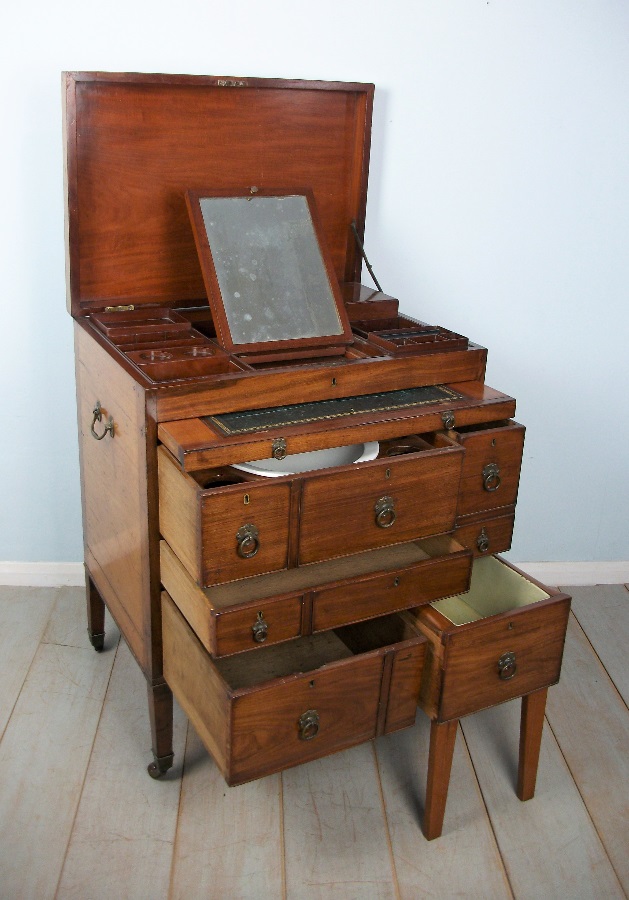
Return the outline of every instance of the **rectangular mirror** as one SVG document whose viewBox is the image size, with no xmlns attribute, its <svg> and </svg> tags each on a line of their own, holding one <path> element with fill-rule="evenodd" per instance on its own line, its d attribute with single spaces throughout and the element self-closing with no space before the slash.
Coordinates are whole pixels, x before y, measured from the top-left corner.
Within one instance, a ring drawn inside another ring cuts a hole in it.
<svg viewBox="0 0 629 900">
<path fill-rule="evenodd" d="M 187 192 L 187 199 L 209 301 L 221 344 L 232 352 L 271 351 L 311 348 L 319 353 L 324 347 L 338 347 L 340 352 L 353 338 L 340 292 L 319 226 L 313 195 L 308 191 L 265 191 L 251 188 L 245 193 Z"/>
</svg>

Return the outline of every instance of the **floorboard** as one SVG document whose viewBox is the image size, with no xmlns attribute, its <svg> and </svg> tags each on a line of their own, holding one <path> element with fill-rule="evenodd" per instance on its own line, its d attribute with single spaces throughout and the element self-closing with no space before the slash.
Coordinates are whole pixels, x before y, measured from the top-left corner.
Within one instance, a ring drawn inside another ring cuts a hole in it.
<svg viewBox="0 0 629 900">
<path fill-rule="evenodd" d="M 629 636 L 629 592 L 624 585 L 599 585 L 594 587 L 577 587 L 565 589 L 573 597 L 572 610 L 625 702 L 629 707 L 629 666 L 627 666 L 627 640 Z"/>
<path fill-rule="evenodd" d="M 453 897 L 477 898 L 481 900 L 508 898 L 512 895 L 465 743 L 459 731 L 456 740 L 450 786 L 451 801 L 446 806 L 443 834 L 439 839 L 429 842 L 424 839 L 421 828 L 425 797 L 430 720 L 420 712 L 413 728 L 377 739 L 376 748 L 401 898 L 409 900 L 424 896 L 440 898 Z"/>
<path fill-rule="evenodd" d="M 625 891 L 629 892 L 629 717 L 623 702 L 602 665 L 592 652 L 590 643 L 572 615 L 569 624 L 560 683 L 548 691 L 547 718 L 595 826 Z"/>
<path fill-rule="evenodd" d="M 26 897 L 41 898 L 53 897 L 69 840 L 115 654 L 97 655 L 92 649 L 41 643 L 36 653 L 0 745 L 0 770 L 2 774 L 2 787 L 0 791 L 0 843 L 2 858 L 0 869 L 0 896 L 8 898 Z"/>
<path fill-rule="evenodd" d="M 226 784 L 219 770 L 202 745 L 200 740 L 190 726 L 186 748 L 182 792 L 172 877 L 171 896 L 174 900 L 202 897 L 211 900 L 282 897 L 281 795 L 279 774 L 231 789 Z"/>
<path fill-rule="evenodd" d="M 629 895 L 629 720 L 624 647 L 629 640 L 628 591 L 624 586 L 573 589 L 575 617 L 570 620 L 561 681 L 549 693 L 536 796 L 523 804 L 515 796 L 519 724 L 519 700 L 464 719 L 457 740 L 442 838 L 427 843 L 420 829 L 425 793 L 429 721 L 419 712 L 414 728 L 238 788 L 229 789 L 177 706 L 174 767 L 162 781 L 152 781 L 145 771 L 151 755 L 145 681 L 109 617 L 104 653 L 95 653 L 87 641 L 83 589 L 0 588 L 0 726 L 6 727 L 0 741 L 0 898 L 161 900 L 345 898 L 545 898 L 614 898 Z"/>
<path fill-rule="evenodd" d="M 624 893 L 550 728 L 544 727 L 535 797 L 523 803 L 515 795 L 519 734 L 520 701 L 516 700 L 463 719 L 461 723 L 513 893 L 517 898 L 575 900 L 597 897 L 622 898 Z"/>
<path fill-rule="evenodd" d="M 5 729 L 30 667 L 51 614 L 54 591 L 48 588 L 2 587 L 0 591 L 0 682 L 2 686 L 0 693 L 0 738 Z"/>
<path fill-rule="evenodd" d="M 159 782 L 150 778 L 145 768 L 152 759 L 150 730 L 145 680 L 125 643 L 121 641 L 112 674 L 58 891 L 59 900 L 67 898 L 98 900 L 118 897 L 127 900 L 157 900 L 168 897 L 168 892 L 181 786 L 181 771 L 187 723 L 180 709 L 176 707 L 174 737 L 175 765 Z"/>
</svg>

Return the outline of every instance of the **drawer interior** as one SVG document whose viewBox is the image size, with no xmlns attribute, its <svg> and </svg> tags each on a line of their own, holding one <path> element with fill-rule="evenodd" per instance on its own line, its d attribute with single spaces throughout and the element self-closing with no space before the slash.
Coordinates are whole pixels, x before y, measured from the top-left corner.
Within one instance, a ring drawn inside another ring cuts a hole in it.
<svg viewBox="0 0 629 900">
<path fill-rule="evenodd" d="M 474 621 L 514 610 L 549 598 L 550 594 L 495 557 L 476 560 L 473 566 L 469 593 L 455 595 L 429 604 L 457 627 Z"/>
<path fill-rule="evenodd" d="M 419 633 L 406 618 L 400 615 L 389 615 L 370 621 L 342 627 L 332 631 L 299 638 L 283 644 L 262 648 L 252 653 L 214 660 L 214 664 L 229 687 L 234 691 L 250 688 L 272 680 L 315 671 L 329 664 L 410 639 L 416 639 Z"/>
</svg>

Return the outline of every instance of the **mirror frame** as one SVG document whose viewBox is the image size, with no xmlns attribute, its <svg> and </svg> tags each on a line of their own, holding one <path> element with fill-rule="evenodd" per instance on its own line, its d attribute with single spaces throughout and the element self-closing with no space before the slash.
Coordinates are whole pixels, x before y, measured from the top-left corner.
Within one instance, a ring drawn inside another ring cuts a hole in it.
<svg viewBox="0 0 629 900">
<path fill-rule="evenodd" d="M 203 277 L 219 343 L 230 353 L 263 355 L 280 351 L 290 357 L 292 351 L 299 352 L 299 356 L 307 355 L 312 356 L 331 352 L 341 354 L 353 340 L 353 335 L 331 258 L 323 233 L 312 190 L 307 188 L 249 188 L 190 190 L 186 191 L 186 199 Z M 319 251 L 335 304 L 340 326 L 340 333 L 332 335 L 322 335 L 247 343 L 236 343 L 233 339 L 215 266 L 212 250 L 206 230 L 200 202 L 206 198 L 228 198 L 283 197 L 302 196 L 306 199 Z"/>
</svg>

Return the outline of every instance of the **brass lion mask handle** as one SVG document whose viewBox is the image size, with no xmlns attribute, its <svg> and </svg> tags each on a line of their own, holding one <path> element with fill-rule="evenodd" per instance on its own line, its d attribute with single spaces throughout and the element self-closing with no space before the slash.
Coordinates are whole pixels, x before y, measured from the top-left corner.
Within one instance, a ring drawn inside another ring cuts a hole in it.
<svg viewBox="0 0 629 900">
<path fill-rule="evenodd" d="M 259 534 L 257 527 L 251 523 L 247 523 L 240 528 L 236 534 L 237 550 L 238 555 L 242 558 L 253 558 L 258 552 L 260 547 Z"/>
<path fill-rule="evenodd" d="M 394 501 L 392 497 L 388 496 L 382 496 L 376 503 L 374 508 L 375 514 L 375 522 L 378 527 L 383 528 L 388 528 L 392 526 L 396 520 L 396 514 Z"/>
</svg>

